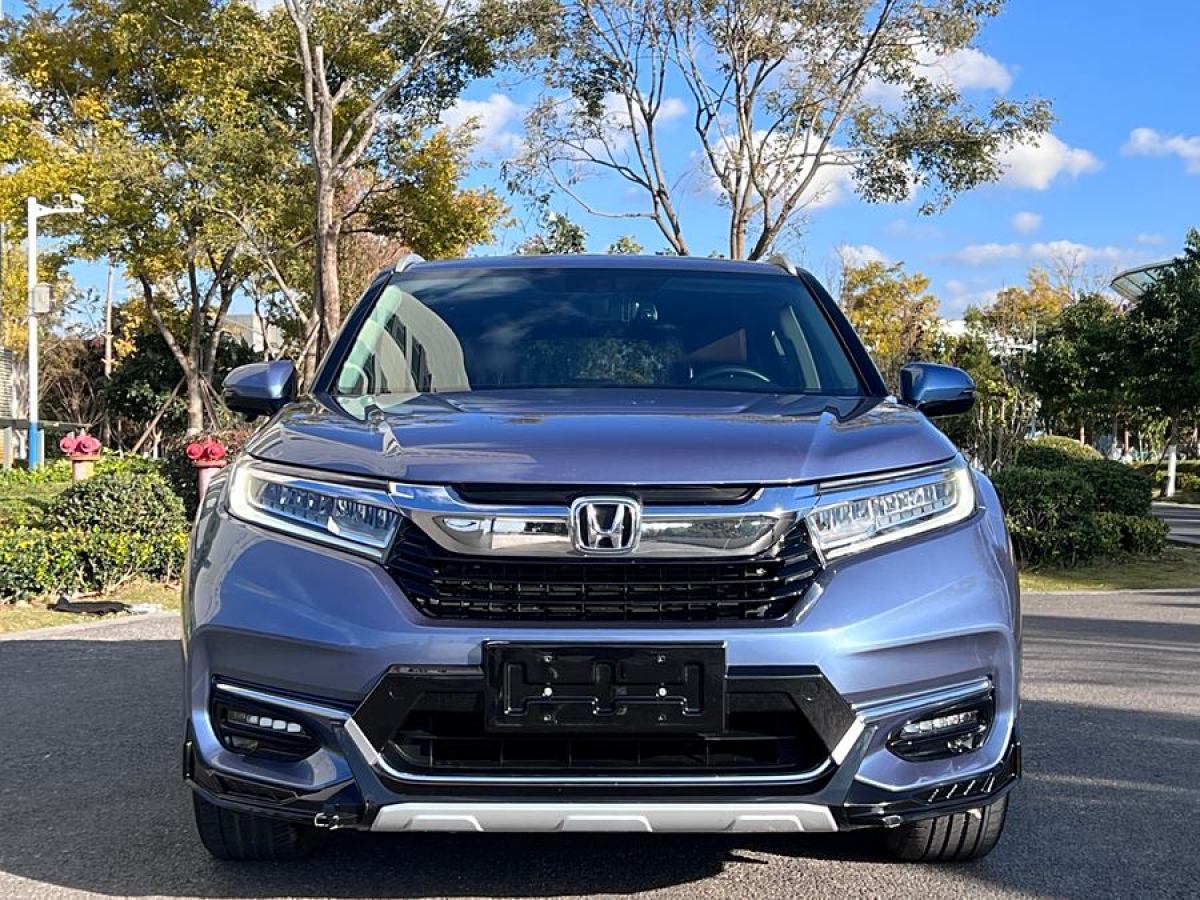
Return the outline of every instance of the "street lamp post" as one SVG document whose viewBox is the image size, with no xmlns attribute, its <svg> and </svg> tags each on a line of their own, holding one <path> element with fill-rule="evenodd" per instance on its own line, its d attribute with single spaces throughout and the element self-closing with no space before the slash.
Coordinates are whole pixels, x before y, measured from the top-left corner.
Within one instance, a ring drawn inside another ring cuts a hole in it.
<svg viewBox="0 0 1200 900">
<path fill-rule="evenodd" d="M 27 275 L 28 311 L 28 465 L 31 470 L 41 465 L 41 456 L 38 402 L 38 328 L 36 296 L 38 277 L 37 223 L 40 218 L 52 215 L 78 213 L 83 212 L 83 197 L 73 193 L 70 198 L 72 206 L 42 206 L 33 196 L 27 197 Z"/>
</svg>

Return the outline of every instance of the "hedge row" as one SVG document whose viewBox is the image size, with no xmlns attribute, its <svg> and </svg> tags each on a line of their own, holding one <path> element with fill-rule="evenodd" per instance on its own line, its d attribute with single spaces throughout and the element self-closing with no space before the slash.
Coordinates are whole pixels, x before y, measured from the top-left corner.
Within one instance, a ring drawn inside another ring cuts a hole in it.
<svg viewBox="0 0 1200 900">
<path fill-rule="evenodd" d="M 993 480 L 1004 506 L 1018 559 L 1025 565 L 1074 565 L 1118 553 L 1157 554 L 1164 548 L 1168 529 L 1165 524 L 1150 515 L 1152 481 L 1148 475 L 1124 464 L 1103 459 L 1060 443 L 1066 440 L 1078 447 L 1084 446 L 1068 439 L 1030 441 L 1018 455 L 1018 464 L 996 474 Z"/>
<path fill-rule="evenodd" d="M 158 472 L 125 464 L 107 467 L 89 480 L 72 484 L 51 501 L 41 522 L 25 522 L 0 529 L 0 600 L 9 601 L 42 595 L 56 596 L 83 590 L 103 590 L 135 574 L 158 579 L 174 579 L 180 575 L 187 546 L 187 524 L 183 503 Z"/>
<path fill-rule="evenodd" d="M 187 547 L 187 534 L 182 532 L 164 532 L 157 534 L 93 531 L 83 529 L 49 530 L 30 528 L 0 528 L 0 598 L 9 601 L 44 595 L 54 596 L 79 591 L 106 589 L 133 575 L 175 580 L 181 574 Z"/>
</svg>

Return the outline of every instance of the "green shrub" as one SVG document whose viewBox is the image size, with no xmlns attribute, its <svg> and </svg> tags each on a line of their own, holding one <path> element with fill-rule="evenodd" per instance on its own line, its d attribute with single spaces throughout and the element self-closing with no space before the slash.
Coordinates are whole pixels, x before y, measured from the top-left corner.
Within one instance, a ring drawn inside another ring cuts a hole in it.
<svg viewBox="0 0 1200 900">
<path fill-rule="evenodd" d="M 1092 486 L 1096 494 L 1098 510 L 1132 516 L 1145 516 L 1150 514 L 1153 486 L 1149 476 L 1119 462 L 1102 459 L 1075 461 L 1067 468 L 1077 474 Z"/>
<path fill-rule="evenodd" d="M 1093 518 L 1096 524 L 1097 532 L 1097 556 L 1111 557 L 1120 553 L 1123 549 L 1124 527 L 1124 519 L 1135 518 L 1112 512 L 1099 512 Z"/>
<path fill-rule="evenodd" d="M 1200 474 L 1189 472 L 1177 472 L 1176 483 L 1177 490 L 1181 492 L 1192 493 L 1200 493 Z"/>
<path fill-rule="evenodd" d="M 1099 452 L 1070 438 L 1047 436 L 1030 440 L 1023 444 L 1017 456 L 1019 466 L 1032 469 L 1069 471 L 1077 475 L 1094 489 L 1096 496 L 1095 510 L 1136 516 L 1149 514 L 1153 490 L 1153 484 L 1149 476 L 1135 468 L 1120 462 L 1104 459 Z"/>
<path fill-rule="evenodd" d="M 1028 440 L 1022 443 L 1017 455 L 1017 464 L 1024 467 L 1048 469 L 1059 468 L 1078 460 L 1099 460 L 1103 457 L 1097 450 L 1072 438 L 1060 436 L 1047 435 Z"/>
<path fill-rule="evenodd" d="M 1165 549 L 1169 528 L 1164 522 L 1151 516 L 1123 516 L 1120 523 L 1122 534 L 1122 548 L 1127 552 L 1140 555 L 1159 555 Z"/>
<path fill-rule="evenodd" d="M 187 533 L 166 531 L 150 534 L 73 529 L 67 530 L 46 530 L 22 528 L 2 528 L 0 532 L 0 599 L 10 601 L 27 597 L 106 589 L 131 576 L 138 574 L 165 580 L 178 578 L 185 562 Z"/>
<path fill-rule="evenodd" d="M 1038 530 L 1049 530 L 1076 522 L 1092 513 L 1096 506 L 1096 494 L 1091 485 L 1077 474 L 1068 470 L 1043 469 L 1014 466 L 1000 471 L 992 479 L 1011 525 Z"/>
<path fill-rule="evenodd" d="M 16 466 L 8 470 L 0 470 L 0 490 L 14 486 L 21 486 L 34 484 L 61 483 L 69 482 L 71 478 L 71 467 L 68 460 L 61 458 L 52 461 L 32 471 L 26 468 Z"/>
<path fill-rule="evenodd" d="M 116 470 L 100 473 L 87 480 L 73 484 L 54 499 L 47 511 L 49 527 L 57 529 L 87 529 L 112 532 L 133 532 L 143 534 L 167 533 L 187 531 L 188 525 L 182 501 L 172 490 L 163 477 L 155 473 Z"/>
<path fill-rule="evenodd" d="M 1070 566 L 1122 552 L 1142 554 L 1160 553 L 1165 543 L 1166 526 L 1149 515 L 1149 478 L 1118 463 L 1098 460 L 1083 460 L 1058 469 L 1011 467 L 996 474 L 993 480 L 1003 504 L 1018 558 L 1024 566 L 1054 565 Z"/>
</svg>

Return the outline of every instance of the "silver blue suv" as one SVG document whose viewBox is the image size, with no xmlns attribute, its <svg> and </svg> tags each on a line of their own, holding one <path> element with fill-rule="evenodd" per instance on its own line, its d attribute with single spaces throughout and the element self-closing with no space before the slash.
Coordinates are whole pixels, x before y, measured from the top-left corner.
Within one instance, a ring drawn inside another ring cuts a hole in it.
<svg viewBox="0 0 1200 900">
<path fill-rule="evenodd" d="M 913 860 L 971 859 L 989 852 L 1002 832 L 1009 792 L 1018 780 L 1019 591 L 997 493 L 928 419 L 968 410 L 975 387 L 962 371 L 926 363 L 907 366 L 893 397 L 852 329 L 818 281 L 788 264 L 669 258 L 571 256 L 404 262 L 380 275 L 354 309 L 305 395 L 284 360 L 238 368 L 223 385 L 230 409 L 271 418 L 204 497 L 192 538 L 184 607 L 187 718 L 184 757 L 201 841 L 221 859 L 291 858 L 310 850 L 323 830 L 426 831 L 834 832 L 877 828 L 882 852 Z"/>
</svg>

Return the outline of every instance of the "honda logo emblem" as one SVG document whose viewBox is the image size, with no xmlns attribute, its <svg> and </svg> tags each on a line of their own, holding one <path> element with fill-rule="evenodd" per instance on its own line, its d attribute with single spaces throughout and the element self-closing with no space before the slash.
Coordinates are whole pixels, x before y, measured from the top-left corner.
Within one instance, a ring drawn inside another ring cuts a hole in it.
<svg viewBox="0 0 1200 900">
<path fill-rule="evenodd" d="M 635 548 L 640 536 L 640 505 L 636 500 L 625 497 L 584 497 L 573 501 L 571 508 L 571 532 L 574 545 L 578 551 L 590 554 L 613 554 L 629 552 Z"/>
</svg>

